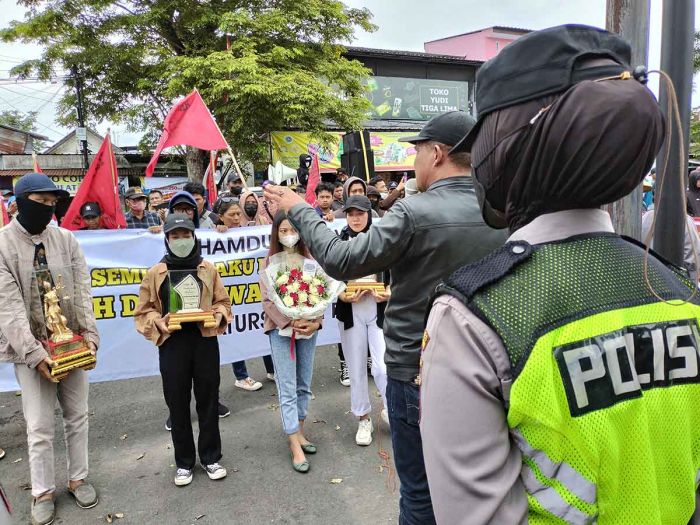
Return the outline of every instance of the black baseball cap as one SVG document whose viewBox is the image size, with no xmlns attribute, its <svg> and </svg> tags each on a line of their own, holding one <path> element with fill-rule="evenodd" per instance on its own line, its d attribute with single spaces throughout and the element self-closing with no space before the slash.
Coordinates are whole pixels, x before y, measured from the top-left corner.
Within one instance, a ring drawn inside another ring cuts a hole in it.
<svg viewBox="0 0 700 525">
<path fill-rule="evenodd" d="M 163 229 L 164 233 L 168 233 L 176 229 L 185 229 L 194 232 L 195 228 L 194 222 L 190 219 L 184 214 L 178 213 L 171 213 L 166 217 Z"/>
<path fill-rule="evenodd" d="M 398 142 L 407 142 L 414 143 L 431 140 L 447 145 L 453 146 L 459 142 L 472 128 L 476 122 L 474 118 L 466 112 L 460 111 L 453 111 L 433 117 L 423 126 L 418 135 L 400 138 Z"/>
<path fill-rule="evenodd" d="M 232 173 L 234 174 L 229 175 L 227 179 L 227 183 L 231 183 L 236 182 L 243 179 L 236 173 Z"/>
<path fill-rule="evenodd" d="M 346 212 L 351 209 L 357 209 L 361 211 L 368 212 L 371 210 L 371 203 L 369 199 L 365 196 L 357 195 L 353 195 L 348 198 L 342 210 Z"/>
<path fill-rule="evenodd" d="M 129 187 L 125 193 L 125 199 L 133 199 L 133 200 L 142 198 L 147 199 L 147 195 L 143 191 L 141 187 Z"/>
<path fill-rule="evenodd" d="M 42 173 L 31 172 L 24 175 L 18 180 L 14 187 L 14 194 L 20 198 L 32 193 L 53 193 L 60 198 L 69 196 L 69 192 L 58 188 L 55 184 L 49 177 Z"/>
<path fill-rule="evenodd" d="M 101 210 L 99 204 L 96 202 L 87 202 L 83 204 L 80 210 L 80 215 L 84 218 L 97 217 L 101 215 Z"/>
<path fill-rule="evenodd" d="M 599 28 L 584 25 L 568 24 L 533 32 L 519 38 L 507 46 L 496 56 L 482 65 L 476 74 L 475 104 L 478 111 L 478 121 L 450 152 L 469 151 L 486 116 L 491 112 L 545 96 L 563 92 L 578 82 L 619 75 L 626 71 L 631 71 L 631 45 L 618 35 Z M 605 59 L 591 64 L 590 59 Z"/>
</svg>

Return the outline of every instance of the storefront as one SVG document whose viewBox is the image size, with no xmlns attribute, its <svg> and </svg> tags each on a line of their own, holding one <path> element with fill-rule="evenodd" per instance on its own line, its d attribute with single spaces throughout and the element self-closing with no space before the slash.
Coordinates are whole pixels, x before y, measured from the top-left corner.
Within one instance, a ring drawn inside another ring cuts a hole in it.
<svg viewBox="0 0 700 525">
<path fill-rule="evenodd" d="M 389 179 L 398 180 L 406 173 L 412 173 L 416 149 L 411 144 L 398 142 L 398 138 L 415 134 L 433 116 L 457 110 L 473 113 L 473 89 L 476 71 L 482 63 L 451 56 L 423 53 L 350 47 L 346 53 L 346 57 L 360 61 L 372 71 L 372 76 L 366 81 L 367 97 L 372 105 L 363 129 L 369 130 L 371 147 L 374 157 L 374 172 Z M 271 164 L 280 161 L 288 167 L 296 169 L 299 163 L 299 156 L 304 154 L 319 155 L 321 172 L 331 172 L 340 167 L 343 150 L 341 138 L 344 132 L 330 126 L 328 130 L 338 138 L 335 144 L 324 147 L 311 138 L 310 134 L 302 131 L 277 131 L 270 134 Z"/>
</svg>

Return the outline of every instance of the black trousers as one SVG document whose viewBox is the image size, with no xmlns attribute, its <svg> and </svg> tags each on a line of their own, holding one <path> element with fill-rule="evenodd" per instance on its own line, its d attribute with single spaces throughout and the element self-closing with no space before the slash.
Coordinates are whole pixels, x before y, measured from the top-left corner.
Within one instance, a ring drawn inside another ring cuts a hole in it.
<svg viewBox="0 0 700 525">
<path fill-rule="evenodd" d="M 218 394 L 220 378 L 218 341 L 216 337 L 203 338 L 195 324 L 184 324 L 181 332 L 175 332 L 159 347 L 160 367 L 165 400 L 170 412 L 172 427 L 171 435 L 174 448 L 175 461 L 178 468 L 191 469 L 196 465 L 196 454 L 190 412 L 191 389 L 194 393 L 199 425 L 199 434 L 197 447 L 201 464 L 207 465 L 218 462 L 222 455 L 218 413 Z"/>
</svg>

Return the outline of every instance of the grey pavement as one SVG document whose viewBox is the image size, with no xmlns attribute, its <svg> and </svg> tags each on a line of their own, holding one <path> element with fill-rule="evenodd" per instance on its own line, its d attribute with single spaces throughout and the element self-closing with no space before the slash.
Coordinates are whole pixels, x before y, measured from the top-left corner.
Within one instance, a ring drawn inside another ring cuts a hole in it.
<svg viewBox="0 0 700 525">
<path fill-rule="evenodd" d="M 66 492 L 65 450 L 62 428 L 57 422 L 55 444 L 57 495 L 57 524 L 97 524 L 107 522 L 107 514 L 113 514 L 115 524 L 319 524 L 382 524 L 398 522 L 398 480 L 380 455 L 380 445 L 391 456 L 390 436 L 379 417 L 381 401 L 372 388 L 375 428 L 374 441 L 370 447 L 358 447 L 353 440 L 358 424 L 349 412 L 349 389 L 339 384 L 337 351 L 335 345 L 317 348 L 313 386 L 314 395 L 307 420 L 307 437 L 318 445 L 319 453 L 309 456 L 311 471 L 305 475 L 293 472 L 285 437 L 282 433 L 275 384 L 266 380 L 261 358 L 247 361 L 249 374 L 265 384 L 259 392 L 248 392 L 235 388 L 231 366 L 222 366 L 221 400 L 233 413 L 220 421 L 223 455 L 221 462 L 228 470 L 228 478 L 212 482 L 201 469 L 196 470 L 193 484 L 180 488 L 173 484 L 174 462 L 169 434 L 164 428 L 167 412 L 162 396 L 160 376 L 92 384 L 90 394 L 90 480 L 100 491 L 100 503 L 94 509 L 80 510 Z M 28 524 L 30 497 L 26 437 L 20 397 L 13 393 L 0 393 L 0 446 L 6 450 L 6 457 L 0 461 L 0 478 L 13 506 L 15 524 Z"/>
</svg>

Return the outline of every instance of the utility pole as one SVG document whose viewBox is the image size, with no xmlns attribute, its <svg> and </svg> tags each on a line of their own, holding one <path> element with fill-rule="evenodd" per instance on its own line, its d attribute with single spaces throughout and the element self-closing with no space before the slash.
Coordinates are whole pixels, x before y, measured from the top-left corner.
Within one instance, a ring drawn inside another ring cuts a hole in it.
<svg viewBox="0 0 700 525">
<path fill-rule="evenodd" d="M 684 238 L 686 223 L 685 189 L 687 184 L 690 109 L 692 89 L 695 0 L 664 0 L 663 9 L 661 67 L 671 78 L 677 97 L 682 130 L 678 130 L 673 115 L 666 112 L 669 94 L 662 80 L 660 87 L 660 105 L 667 120 L 672 122 L 672 136 L 665 139 L 670 142 L 669 156 L 665 157 L 663 148 L 657 160 L 657 195 L 663 183 L 663 190 L 660 198 L 656 205 L 656 224 L 654 234 L 654 248 L 665 258 L 678 266 L 682 265 L 684 257 Z M 667 170 L 663 170 L 665 162 L 669 162 Z M 682 146 L 683 154 L 682 159 L 679 152 Z"/>
<path fill-rule="evenodd" d="M 76 131 L 76 137 L 80 140 L 83 159 L 84 169 L 87 170 L 89 166 L 87 139 L 87 132 L 84 120 L 83 97 L 83 84 L 82 77 L 78 75 L 76 65 L 71 68 L 72 75 L 76 85 L 77 103 L 77 110 L 78 124 L 80 132 Z M 81 133 L 84 133 L 84 138 L 79 138 Z"/>
<path fill-rule="evenodd" d="M 646 67 L 648 62 L 648 51 L 650 8 L 650 0 L 607 0 L 606 9 L 606 29 L 620 35 L 631 44 L 632 56 L 631 65 L 633 70 L 636 66 L 642 65 Z M 641 187 L 623 198 L 605 207 L 611 216 L 615 230 L 618 234 L 628 236 L 640 241 L 641 235 L 642 191 Z"/>
</svg>

